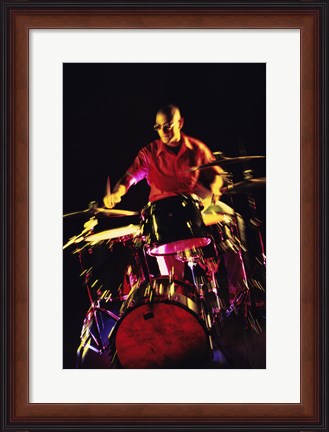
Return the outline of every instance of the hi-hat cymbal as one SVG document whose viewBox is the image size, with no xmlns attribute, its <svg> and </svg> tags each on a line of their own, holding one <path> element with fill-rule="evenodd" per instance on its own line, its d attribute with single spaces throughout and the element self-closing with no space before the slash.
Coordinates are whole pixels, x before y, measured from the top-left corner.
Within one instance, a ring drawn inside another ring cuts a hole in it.
<svg viewBox="0 0 329 432">
<path fill-rule="evenodd" d="M 106 217 L 116 217 L 135 216 L 139 214 L 139 213 L 135 211 L 126 210 L 118 209 L 110 209 L 94 207 L 89 209 L 88 209 L 65 214 L 63 215 L 64 219 L 65 217 L 76 216 L 85 214 L 94 215 L 100 215 Z"/>
<path fill-rule="evenodd" d="M 267 178 L 264 177 L 260 178 L 253 178 L 244 180 L 230 185 L 221 189 L 222 194 L 235 194 L 246 193 L 251 192 L 255 190 L 264 188 L 266 184 L 266 179 Z"/>
<path fill-rule="evenodd" d="M 186 172 L 192 172 L 198 170 L 206 169 L 213 166 L 223 166 L 236 163 L 241 163 L 246 162 L 252 160 L 263 159 L 266 157 L 264 156 L 259 155 L 257 156 L 249 156 L 229 157 L 222 157 L 219 159 L 215 161 L 209 163 L 194 167 Z"/>
</svg>

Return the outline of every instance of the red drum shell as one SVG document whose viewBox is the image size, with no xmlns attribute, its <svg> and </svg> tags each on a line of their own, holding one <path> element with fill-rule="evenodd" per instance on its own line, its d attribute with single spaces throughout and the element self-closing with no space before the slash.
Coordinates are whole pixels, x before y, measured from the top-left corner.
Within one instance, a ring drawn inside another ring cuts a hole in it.
<svg viewBox="0 0 329 432">
<path fill-rule="evenodd" d="M 210 349 L 208 333 L 204 321 L 200 318 L 201 310 L 195 288 L 178 281 L 170 282 L 169 278 L 160 278 L 154 280 L 145 287 L 141 287 L 132 292 L 124 305 L 122 317 L 117 324 L 115 338 L 115 347 L 120 364 L 124 368 L 191 368 L 201 366 L 210 356 Z"/>
</svg>

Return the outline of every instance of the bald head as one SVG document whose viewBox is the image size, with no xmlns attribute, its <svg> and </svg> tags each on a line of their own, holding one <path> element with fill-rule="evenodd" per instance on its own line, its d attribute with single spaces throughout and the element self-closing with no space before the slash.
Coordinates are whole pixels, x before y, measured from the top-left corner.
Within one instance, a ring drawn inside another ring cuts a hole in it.
<svg viewBox="0 0 329 432">
<path fill-rule="evenodd" d="M 184 121 L 181 115 L 180 111 L 178 107 L 174 105 L 166 105 L 161 108 L 157 111 L 156 118 L 155 128 L 157 131 L 162 142 L 166 145 L 174 147 L 180 144 L 181 137 L 181 129 L 183 126 Z"/>
<path fill-rule="evenodd" d="M 157 115 L 160 114 L 165 116 L 169 119 L 171 120 L 175 118 L 181 118 L 181 115 L 180 110 L 177 106 L 172 104 L 168 104 L 168 105 L 163 106 L 157 111 Z"/>
</svg>

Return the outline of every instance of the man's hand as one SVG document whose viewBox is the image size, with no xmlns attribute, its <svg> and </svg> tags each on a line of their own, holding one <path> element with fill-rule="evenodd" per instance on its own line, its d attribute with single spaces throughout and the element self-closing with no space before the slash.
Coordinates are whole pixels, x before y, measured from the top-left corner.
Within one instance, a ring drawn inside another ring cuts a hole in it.
<svg viewBox="0 0 329 432">
<path fill-rule="evenodd" d="M 222 188 L 224 184 L 223 177 L 218 175 L 217 175 L 214 180 L 212 184 L 210 185 L 210 189 L 212 193 L 212 203 L 214 204 L 218 201 L 220 200 L 222 194 L 221 192 L 221 188 Z"/>
<path fill-rule="evenodd" d="M 114 194 L 107 195 L 103 198 L 103 202 L 105 207 L 110 208 L 116 207 L 114 206 L 121 201 L 121 195 L 117 193 L 112 193 Z"/>
<path fill-rule="evenodd" d="M 107 194 L 103 199 L 104 206 L 108 208 L 112 208 L 118 203 L 121 201 L 121 197 L 126 193 L 126 188 L 124 185 L 120 185 L 115 189 L 117 189 L 114 193 L 110 194 Z"/>
</svg>

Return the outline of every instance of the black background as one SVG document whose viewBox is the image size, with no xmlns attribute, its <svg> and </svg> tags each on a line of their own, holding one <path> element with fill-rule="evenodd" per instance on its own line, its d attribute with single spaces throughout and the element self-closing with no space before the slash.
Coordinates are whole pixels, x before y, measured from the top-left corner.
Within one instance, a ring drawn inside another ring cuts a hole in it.
<svg viewBox="0 0 329 432">
<path fill-rule="evenodd" d="M 85 209 L 90 201 L 97 201 L 100 206 L 106 190 L 106 182 L 109 175 L 113 187 L 131 163 L 139 149 L 157 137 L 153 129 L 157 109 L 165 103 L 176 103 L 185 119 L 184 132 L 205 142 L 212 151 L 222 151 L 226 156 L 253 155 L 266 155 L 266 64 L 203 64 L 178 63 L 154 64 L 145 63 L 131 64 L 63 64 L 63 214 Z M 88 307 L 88 298 L 79 276 L 80 270 L 77 255 L 72 254 L 73 248 L 64 250 L 63 275 L 63 314 L 64 368 L 75 367 L 74 354 L 79 343 L 79 335 L 84 314 Z M 147 203 L 149 187 L 143 180 L 129 191 L 117 208 L 139 210 Z M 253 168 L 255 177 L 265 176 L 266 160 L 262 160 L 224 168 L 234 173 L 234 181 L 243 180 L 243 169 Z M 82 231 L 84 223 L 89 217 L 71 217 L 63 220 L 63 242 Z M 266 199 L 265 191 L 255 193 L 259 217 L 264 222 L 262 228 L 265 240 Z M 99 227 L 105 229 L 137 222 L 130 219 L 102 220 Z M 240 195 L 234 198 L 234 208 L 248 218 L 246 196 Z M 225 197 L 226 203 L 231 202 Z"/>
</svg>

